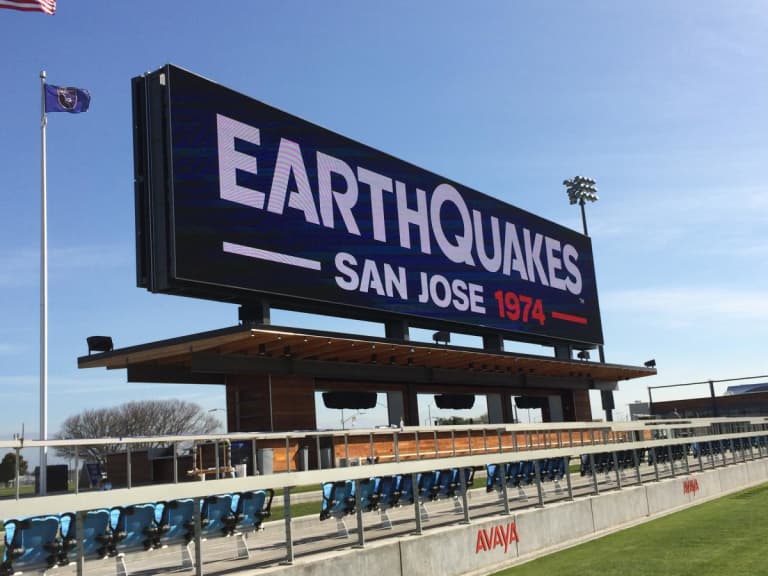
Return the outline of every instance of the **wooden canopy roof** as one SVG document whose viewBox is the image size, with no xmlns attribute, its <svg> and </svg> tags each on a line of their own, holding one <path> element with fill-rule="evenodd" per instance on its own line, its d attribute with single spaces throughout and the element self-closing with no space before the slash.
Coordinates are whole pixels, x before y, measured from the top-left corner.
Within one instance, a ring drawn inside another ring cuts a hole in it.
<svg viewBox="0 0 768 576">
<path fill-rule="evenodd" d="M 376 381 L 457 382 L 468 384 L 504 384 L 522 377 L 561 380 L 580 387 L 587 385 L 599 388 L 615 388 L 617 382 L 656 374 L 656 369 L 540 356 L 419 342 L 403 341 L 264 325 L 240 325 L 233 327 L 144 344 L 80 357 L 77 365 L 82 368 L 128 369 L 128 381 L 199 383 L 224 383 L 227 374 L 272 373 L 303 373 L 320 378 L 367 379 Z"/>
</svg>

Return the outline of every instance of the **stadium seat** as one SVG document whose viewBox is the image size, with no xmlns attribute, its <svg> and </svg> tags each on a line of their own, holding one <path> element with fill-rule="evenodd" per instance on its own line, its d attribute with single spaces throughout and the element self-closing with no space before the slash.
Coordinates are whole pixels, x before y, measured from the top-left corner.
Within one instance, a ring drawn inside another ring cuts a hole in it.
<svg viewBox="0 0 768 576">
<path fill-rule="evenodd" d="M 232 502 L 235 519 L 235 529 L 241 532 L 247 532 L 260 529 L 264 520 L 270 516 L 272 501 L 274 497 L 274 491 L 271 489 L 244 492 L 237 494 Z"/>
<path fill-rule="evenodd" d="M 233 509 L 233 498 L 232 494 L 224 494 L 220 495 L 212 495 L 204 498 L 202 502 L 201 515 L 201 538 L 207 538 L 213 536 L 231 536 L 235 530 L 236 518 Z"/>
<path fill-rule="evenodd" d="M 60 560 L 61 543 L 59 533 L 59 527 L 60 521 L 58 516 L 41 516 L 22 519 L 13 519 L 5 521 L 5 544 L 2 564 L 0 564 L 0 575 L 5 576 L 16 574 L 19 570 L 42 571 L 52 568 L 58 564 Z"/>
<path fill-rule="evenodd" d="M 146 550 L 159 546 L 157 541 L 158 533 L 158 527 L 155 521 L 155 504 L 150 503 L 136 505 L 117 508 L 118 513 L 117 521 L 112 527 L 118 552 L 141 549 Z"/>
<path fill-rule="evenodd" d="M 380 497 L 381 478 L 375 478 L 364 479 L 360 481 L 360 508 L 365 512 L 377 510 Z"/>
<path fill-rule="evenodd" d="M 400 484 L 403 476 L 388 476 L 379 478 L 378 494 L 379 494 L 378 508 L 380 515 L 381 525 L 384 528 L 392 529 L 392 524 L 387 512 L 387 510 L 399 505 L 401 491 L 400 490 Z"/>
<path fill-rule="evenodd" d="M 70 555 L 74 553 L 76 549 L 78 538 L 82 539 L 83 547 L 83 554 L 85 559 L 94 558 L 105 558 L 109 556 L 115 556 L 117 552 L 110 527 L 110 511 L 105 509 L 87 511 L 83 518 L 82 536 L 78 535 L 75 513 L 68 513 L 61 516 L 60 525 L 62 548 L 60 553 L 62 562 L 67 563 L 71 560 Z"/>
</svg>

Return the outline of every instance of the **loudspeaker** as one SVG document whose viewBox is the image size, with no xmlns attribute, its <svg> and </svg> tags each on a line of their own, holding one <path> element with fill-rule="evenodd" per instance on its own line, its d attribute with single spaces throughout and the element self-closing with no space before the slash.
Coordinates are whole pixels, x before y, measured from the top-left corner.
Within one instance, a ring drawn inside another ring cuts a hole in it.
<svg viewBox="0 0 768 576">
<path fill-rule="evenodd" d="M 376 406 L 377 398 L 377 393 L 373 392 L 345 391 L 330 391 L 328 392 L 323 392 L 322 396 L 325 407 L 336 409 L 371 409 Z"/>
<path fill-rule="evenodd" d="M 515 398 L 515 403 L 518 409 L 543 409 L 546 405 L 548 401 L 547 397 L 527 396 L 521 396 Z"/>
<path fill-rule="evenodd" d="M 439 395 L 434 395 L 435 404 L 438 408 L 445 409 L 470 409 L 474 406 L 475 396 L 466 394 L 441 394 Z"/>
</svg>

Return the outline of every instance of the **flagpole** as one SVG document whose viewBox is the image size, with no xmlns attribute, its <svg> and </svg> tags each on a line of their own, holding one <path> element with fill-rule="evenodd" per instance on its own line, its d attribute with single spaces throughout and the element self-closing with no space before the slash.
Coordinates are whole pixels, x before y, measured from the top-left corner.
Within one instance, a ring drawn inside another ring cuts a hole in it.
<svg viewBox="0 0 768 576">
<path fill-rule="evenodd" d="M 47 424 L 48 409 L 47 398 L 48 325 L 47 303 L 48 299 L 47 256 L 47 169 L 46 146 L 46 129 L 47 121 L 45 100 L 46 73 L 44 69 L 40 72 L 41 86 L 41 239 L 40 306 L 40 440 L 47 440 L 48 435 Z M 40 451 L 39 484 L 39 495 L 47 495 L 47 446 L 41 446 Z"/>
</svg>

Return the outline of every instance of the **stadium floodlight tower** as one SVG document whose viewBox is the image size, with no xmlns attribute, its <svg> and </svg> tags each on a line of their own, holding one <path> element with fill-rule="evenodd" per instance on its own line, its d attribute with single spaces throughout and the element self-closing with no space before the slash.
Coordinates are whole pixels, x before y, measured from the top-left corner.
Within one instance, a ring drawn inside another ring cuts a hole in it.
<svg viewBox="0 0 768 576">
<path fill-rule="evenodd" d="M 567 179 L 562 182 L 565 187 L 571 204 L 580 204 L 584 235 L 589 237 L 584 206 L 587 201 L 593 202 L 598 200 L 597 189 L 595 186 L 595 180 L 591 178 L 581 176 L 577 176 L 571 179 Z"/>
<path fill-rule="evenodd" d="M 594 179 L 582 176 L 576 176 L 571 179 L 567 179 L 563 181 L 571 205 L 579 203 L 581 211 L 584 236 L 589 237 L 586 219 L 585 208 L 586 201 L 594 202 L 599 199 L 597 192 L 596 183 Z M 612 412 L 614 403 L 613 396 L 613 392 L 609 390 L 601 391 L 602 402 L 605 408 L 607 420 L 612 422 L 613 418 Z M 598 349 L 601 364 L 605 362 L 605 358 L 603 345 L 599 344 Z M 580 352 L 579 357 L 585 360 L 589 358 L 587 353 L 587 358 L 583 358 Z"/>
</svg>

